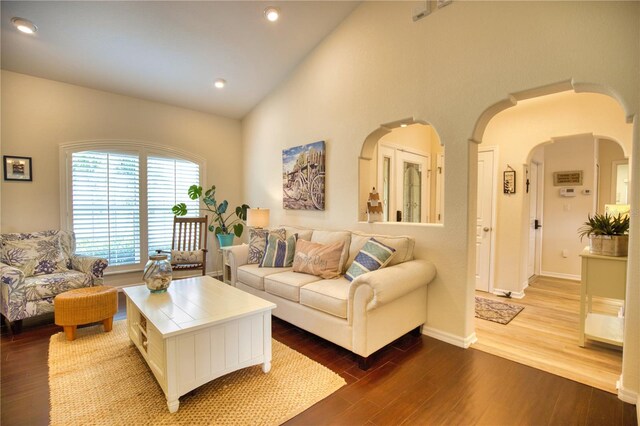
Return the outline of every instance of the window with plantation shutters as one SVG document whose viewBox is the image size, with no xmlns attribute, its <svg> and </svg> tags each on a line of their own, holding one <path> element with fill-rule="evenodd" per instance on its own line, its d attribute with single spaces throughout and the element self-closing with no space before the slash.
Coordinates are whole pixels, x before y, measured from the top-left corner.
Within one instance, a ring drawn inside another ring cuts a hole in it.
<svg viewBox="0 0 640 426">
<path fill-rule="evenodd" d="M 107 258 L 112 266 L 140 263 L 140 248 L 139 161 L 138 155 L 104 152 L 86 151 L 72 153 L 72 210 L 73 230 L 76 235 L 76 253 L 83 255 L 96 256 Z"/>
<path fill-rule="evenodd" d="M 199 165 L 185 160 L 150 156 L 147 160 L 147 183 L 148 237 L 148 248 L 150 254 L 158 250 L 170 250 L 172 245 L 173 225 L 173 214 L 171 208 L 178 203 L 186 203 L 188 211 L 188 216 L 194 217 L 199 215 L 199 204 L 197 200 L 191 200 L 188 196 L 188 188 L 192 185 L 199 183 Z"/>
<path fill-rule="evenodd" d="M 188 199 L 188 188 L 201 182 L 204 160 L 189 154 L 143 142 L 111 141 L 75 142 L 61 145 L 60 153 L 64 171 L 61 175 L 62 211 L 62 227 L 76 232 L 76 254 L 104 257 L 110 261 L 106 273 L 140 270 L 148 259 L 148 255 L 158 250 L 171 250 L 173 227 L 172 207 L 179 202 L 187 204 L 189 216 L 199 216 L 199 202 Z"/>
</svg>

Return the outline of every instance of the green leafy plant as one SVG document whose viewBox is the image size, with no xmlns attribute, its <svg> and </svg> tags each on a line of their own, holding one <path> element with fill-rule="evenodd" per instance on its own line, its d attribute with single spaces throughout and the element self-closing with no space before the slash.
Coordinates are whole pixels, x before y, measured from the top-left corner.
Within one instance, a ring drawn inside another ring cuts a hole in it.
<svg viewBox="0 0 640 426">
<path fill-rule="evenodd" d="M 214 215 L 208 227 L 209 231 L 214 232 L 215 235 L 222 234 L 235 234 L 238 238 L 242 235 L 244 227 L 243 223 L 246 219 L 249 206 L 244 204 L 235 208 L 235 210 L 227 213 L 228 207 L 228 201 L 224 200 L 218 204 L 215 196 L 217 187 L 213 184 L 203 195 L 203 188 L 198 185 L 191 185 L 188 190 L 189 199 L 196 200 L 201 198 L 205 207 L 198 210 L 206 210 Z M 176 216 L 184 216 L 189 212 L 185 203 L 180 203 L 173 206 L 172 211 Z"/>
<path fill-rule="evenodd" d="M 616 216 L 610 215 L 608 213 L 600 214 L 596 213 L 593 217 L 588 214 L 588 220 L 577 230 L 581 240 L 586 236 L 587 238 L 591 235 L 624 235 L 628 233 L 629 229 L 629 216 L 620 214 Z"/>
</svg>

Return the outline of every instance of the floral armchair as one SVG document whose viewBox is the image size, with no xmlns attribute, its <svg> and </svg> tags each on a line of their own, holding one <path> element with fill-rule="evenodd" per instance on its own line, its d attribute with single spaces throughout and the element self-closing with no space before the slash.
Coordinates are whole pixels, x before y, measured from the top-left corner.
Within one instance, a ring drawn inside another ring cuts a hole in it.
<svg viewBox="0 0 640 426">
<path fill-rule="evenodd" d="M 19 332 L 23 319 L 53 312 L 53 299 L 58 294 L 72 289 L 102 284 L 103 273 L 108 264 L 108 260 L 101 258 L 75 255 L 75 238 L 74 233 L 58 230 L 30 233 L 16 233 L 0 234 L 0 312 L 9 323 L 13 331 Z"/>
</svg>

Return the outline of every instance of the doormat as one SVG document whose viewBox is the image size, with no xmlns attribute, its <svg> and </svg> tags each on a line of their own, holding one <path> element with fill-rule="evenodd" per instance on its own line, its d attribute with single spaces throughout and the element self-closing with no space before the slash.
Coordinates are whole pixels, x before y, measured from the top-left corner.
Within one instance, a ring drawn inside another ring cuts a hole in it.
<svg viewBox="0 0 640 426">
<path fill-rule="evenodd" d="M 506 325 L 521 312 L 524 308 L 523 306 L 515 305 L 477 296 L 475 298 L 475 317 L 486 320 Z"/>
</svg>

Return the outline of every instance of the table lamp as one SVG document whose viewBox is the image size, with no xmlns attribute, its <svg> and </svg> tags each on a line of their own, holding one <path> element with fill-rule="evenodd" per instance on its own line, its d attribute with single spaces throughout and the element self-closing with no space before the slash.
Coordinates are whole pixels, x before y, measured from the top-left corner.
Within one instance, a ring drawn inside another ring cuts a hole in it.
<svg viewBox="0 0 640 426">
<path fill-rule="evenodd" d="M 248 227 L 256 228 L 259 229 L 268 227 L 269 223 L 269 209 L 252 208 L 247 210 L 247 219 L 246 223 Z"/>
</svg>

